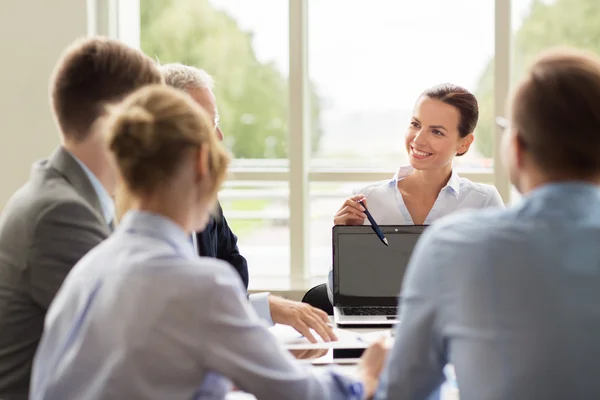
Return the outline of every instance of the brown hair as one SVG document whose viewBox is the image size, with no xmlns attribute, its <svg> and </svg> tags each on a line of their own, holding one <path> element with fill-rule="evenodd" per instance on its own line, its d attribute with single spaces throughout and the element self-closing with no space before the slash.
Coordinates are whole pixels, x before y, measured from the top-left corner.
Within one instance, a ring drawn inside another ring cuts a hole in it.
<svg viewBox="0 0 600 400">
<path fill-rule="evenodd" d="M 421 95 L 443 102 L 456 108 L 459 113 L 460 118 L 458 128 L 459 135 L 462 139 L 469 134 L 474 132 L 478 121 L 479 113 L 479 109 L 477 100 L 473 94 L 465 88 L 450 83 L 446 83 L 435 86 L 424 91 Z M 466 152 L 458 154 L 456 156 L 463 156 Z"/>
<path fill-rule="evenodd" d="M 176 89 L 161 85 L 151 85 L 138 90 L 129 96 L 119 105 L 114 108 L 109 120 L 107 134 L 108 146 L 114 156 L 125 187 L 119 189 L 135 195 L 145 195 L 153 193 L 174 176 L 187 152 L 208 145 L 208 167 L 212 182 L 210 195 L 215 195 L 225 177 L 229 158 L 228 154 L 214 133 L 212 123 L 207 113 L 186 94 Z"/>
<path fill-rule="evenodd" d="M 534 61 L 514 94 L 512 108 L 512 120 L 518 139 L 539 167 L 550 175 L 589 178 L 600 173 L 600 58 L 592 53 L 571 49 L 554 49 L 543 53 Z"/>
<path fill-rule="evenodd" d="M 104 104 L 120 100 L 135 89 L 148 84 L 163 82 L 163 79 L 153 60 L 142 53 L 116 40 L 102 37 L 87 37 L 76 41 L 66 49 L 56 65 L 50 84 L 51 102 L 56 121 L 65 139 L 80 141 L 86 139 L 93 124 L 105 111 Z"/>
</svg>

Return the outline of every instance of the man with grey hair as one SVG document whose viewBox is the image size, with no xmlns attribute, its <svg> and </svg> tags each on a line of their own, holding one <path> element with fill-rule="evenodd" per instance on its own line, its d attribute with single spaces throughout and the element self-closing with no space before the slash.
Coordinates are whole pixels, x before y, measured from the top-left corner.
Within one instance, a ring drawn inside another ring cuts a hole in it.
<svg viewBox="0 0 600 400">
<path fill-rule="evenodd" d="M 249 300 L 260 317 L 270 323 L 278 323 L 291 326 L 312 342 L 317 342 L 309 330 L 313 329 L 326 341 L 337 340 L 328 323 L 329 319 L 326 313 L 307 304 L 288 300 L 268 293 L 257 293 L 249 296 Z M 196 234 L 197 252 L 202 256 L 213 257 L 229 262 L 237 271 L 247 289 L 248 283 L 248 272 L 247 261 L 239 252 L 236 235 L 230 229 L 219 204 L 216 217 L 211 220 L 204 231 Z M 212 90 L 214 82 L 211 76 L 203 70 L 190 66 L 176 63 L 161 65 L 160 69 L 167 85 L 177 88 L 186 92 L 201 106 L 206 110 L 213 120 L 215 132 L 219 139 L 223 141 L 223 133 L 219 126 L 219 117 L 216 99 Z"/>
</svg>

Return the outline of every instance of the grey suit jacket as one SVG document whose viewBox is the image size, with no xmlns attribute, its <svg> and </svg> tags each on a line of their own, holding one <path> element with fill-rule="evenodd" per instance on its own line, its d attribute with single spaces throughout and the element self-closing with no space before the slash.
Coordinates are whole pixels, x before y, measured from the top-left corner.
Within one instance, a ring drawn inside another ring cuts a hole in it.
<svg viewBox="0 0 600 400">
<path fill-rule="evenodd" d="M 58 148 L 49 159 L 36 163 L 33 167 L 30 180 L 11 197 L 0 218 L 0 399 L 20 399 L 28 396 L 32 362 L 42 333 L 46 311 L 69 271 L 86 253 L 100 243 L 111 233 L 104 218 L 98 197 L 85 172 L 71 154 L 63 148 Z"/>
</svg>

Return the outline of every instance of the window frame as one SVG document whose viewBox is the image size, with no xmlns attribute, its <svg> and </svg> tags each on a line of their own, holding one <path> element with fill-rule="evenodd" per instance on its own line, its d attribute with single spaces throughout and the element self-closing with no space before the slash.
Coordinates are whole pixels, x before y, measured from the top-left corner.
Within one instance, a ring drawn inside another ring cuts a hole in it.
<svg viewBox="0 0 600 400">
<path fill-rule="evenodd" d="M 140 0 L 86 0 L 87 10 L 87 24 L 88 28 L 87 33 L 89 36 L 96 35 L 105 36 L 120 40 L 132 47 L 137 49 L 141 49 L 140 13 Z"/>
</svg>

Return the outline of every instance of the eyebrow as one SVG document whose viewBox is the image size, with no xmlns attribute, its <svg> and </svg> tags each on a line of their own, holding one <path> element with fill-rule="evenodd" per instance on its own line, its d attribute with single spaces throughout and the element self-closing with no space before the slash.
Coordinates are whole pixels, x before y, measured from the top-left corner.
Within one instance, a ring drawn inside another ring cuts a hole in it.
<svg viewBox="0 0 600 400">
<path fill-rule="evenodd" d="M 430 125 L 429 128 L 436 129 L 442 129 L 446 131 L 448 130 L 442 125 Z"/>
<path fill-rule="evenodd" d="M 448 131 L 449 130 L 442 125 L 430 125 L 429 128 L 434 129 L 442 129 L 446 131 Z M 416 121 L 417 123 L 421 124 L 421 123 L 418 118 L 417 118 L 413 116 L 412 115 L 412 119 Z"/>
</svg>

